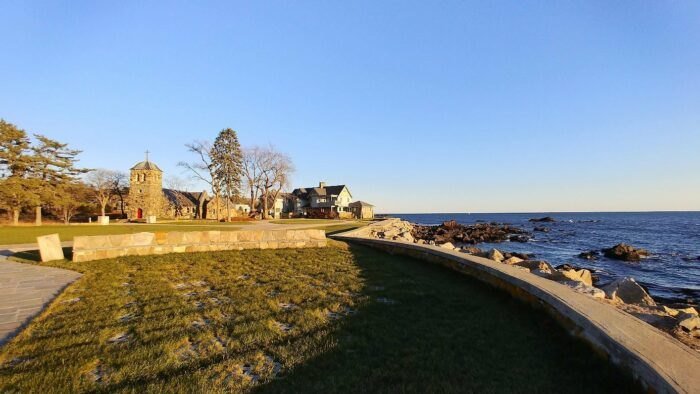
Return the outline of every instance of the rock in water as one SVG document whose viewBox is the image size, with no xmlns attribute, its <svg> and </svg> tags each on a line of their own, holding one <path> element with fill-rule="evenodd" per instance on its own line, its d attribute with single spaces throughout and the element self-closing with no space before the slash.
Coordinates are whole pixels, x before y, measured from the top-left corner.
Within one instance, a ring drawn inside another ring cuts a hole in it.
<svg viewBox="0 0 700 394">
<path fill-rule="evenodd" d="M 525 235 L 510 235 L 509 237 L 509 241 L 513 242 L 517 242 L 524 243 L 529 241 L 529 237 Z"/>
<path fill-rule="evenodd" d="M 589 251 L 585 252 L 581 252 L 578 256 L 579 258 L 589 260 L 596 260 L 598 257 L 599 253 L 596 251 Z"/>
<path fill-rule="evenodd" d="M 602 288 L 608 298 L 615 300 L 621 301 L 628 304 L 632 304 L 652 306 L 656 306 L 655 302 L 642 286 L 637 283 L 634 279 L 635 278 L 627 277 L 616 280 Z"/>
<path fill-rule="evenodd" d="M 534 228 L 534 231 L 539 232 L 544 232 L 546 233 L 550 231 L 551 230 L 547 227 L 542 226 L 538 226 Z"/>
<path fill-rule="evenodd" d="M 529 238 L 526 236 L 518 237 L 518 235 L 527 235 L 526 230 L 508 225 L 504 225 L 480 223 L 469 225 L 462 225 L 454 221 L 448 221 L 439 226 L 423 226 L 417 225 L 413 227 L 413 236 L 417 239 L 423 239 L 427 241 L 434 241 L 438 244 L 448 242 L 468 244 L 476 244 L 482 242 L 501 242 L 509 240 L 519 242 L 526 242 Z M 511 238 L 512 235 L 516 235 L 516 237 Z"/>
<path fill-rule="evenodd" d="M 537 218 L 533 218 L 529 219 L 529 222 L 553 222 L 557 221 L 553 218 L 548 216 L 547 217 Z"/>
<path fill-rule="evenodd" d="M 603 249 L 604 255 L 609 258 L 626 261 L 638 261 L 645 257 L 649 257 L 649 252 L 643 249 L 638 249 L 631 246 L 627 244 L 621 243 L 619 244 L 607 249 Z"/>
</svg>

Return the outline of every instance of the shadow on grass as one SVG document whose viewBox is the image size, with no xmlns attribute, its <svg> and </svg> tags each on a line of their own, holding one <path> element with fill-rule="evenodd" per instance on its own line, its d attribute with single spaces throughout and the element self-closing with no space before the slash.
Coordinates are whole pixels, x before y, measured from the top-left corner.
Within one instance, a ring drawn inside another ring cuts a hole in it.
<svg viewBox="0 0 700 394">
<path fill-rule="evenodd" d="M 642 389 L 627 375 L 599 356 L 584 343 L 571 337 L 549 316 L 481 282 L 439 266 L 406 257 L 395 256 L 360 246 L 349 246 L 356 263 L 362 269 L 369 301 L 354 314 L 337 322 L 332 334 L 333 348 L 289 371 L 286 375 L 256 388 L 257 392 L 578 392 L 638 392 Z"/>
<path fill-rule="evenodd" d="M 41 263 L 41 258 L 39 250 L 28 250 L 26 251 L 17 252 L 11 255 L 10 260 L 18 262 L 33 263 Z M 72 247 L 62 247 L 63 253 L 66 260 L 72 260 Z"/>
</svg>

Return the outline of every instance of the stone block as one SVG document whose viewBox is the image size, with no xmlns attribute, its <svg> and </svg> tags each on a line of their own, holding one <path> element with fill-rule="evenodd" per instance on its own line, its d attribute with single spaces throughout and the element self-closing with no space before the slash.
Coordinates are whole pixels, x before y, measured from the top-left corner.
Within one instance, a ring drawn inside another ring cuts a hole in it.
<svg viewBox="0 0 700 394">
<path fill-rule="evenodd" d="M 110 216 L 98 216 L 97 219 L 97 223 L 101 225 L 109 225 L 110 220 L 109 217 Z"/>
<path fill-rule="evenodd" d="M 179 232 L 170 232 L 168 233 L 167 234 L 167 244 L 170 245 L 179 245 L 183 244 L 183 234 L 185 233 Z"/>
<path fill-rule="evenodd" d="M 263 240 L 263 238 L 265 235 L 265 231 L 248 231 L 249 234 L 250 232 L 250 241 L 254 242 L 258 242 Z"/>
<path fill-rule="evenodd" d="M 108 236 L 111 244 L 111 247 L 126 247 L 130 245 L 131 241 L 131 235 L 129 234 L 119 234 L 115 235 L 112 235 Z"/>
<path fill-rule="evenodd" d="M 42 263 L 43 262 L 55 260 L 61 260 L 65 258 L 63 252 L 58 234 L 51 234 L 49 235 L 41 236 L 37 237 L 37 242 L 39 246 Z"/>
<path fill-rule="evenodd" d="M 74 251 L 76 250 L 91 249 L 92 247 L 91 242 L 91 238 L 93 237 L 87 236 L 77 236 L 75 237 L 74 238 L 73 247 Z"/>
<path fill-rule="evenodd" d="M 182 238 L 182 243 L 189 245 L 193 244 L 197 244 L 201 242 L 202 236 L 202 232 L 184 232 Z"/>
<path fill-rule="evenodd" d="M 237 233 L 237 237 L 236 241 L 239 242 L 250 242 L 252 239 L 252 232 L 250 231 L 241 231 Z"/>
<path fill-rule="evenodd" d="M 157 220 L 155 215 L 151 215 L 146 217 L 146 223 L 150 224 L 154 224 L 158 221 Z"/>
<path fill-rule="evenodd" d="M 221 231 L 208 231 L 208 243 L 211 244 L 217 244 L 220 242 L 221 236 Z"/>
<path fill-rule="evenodd" d="M 155 235 L 155 240 L 156 244 L 161 245 L 163 245 L 167 243 L 168 237 L 168 233 L 160 232 L 156 232 Z"/>
<path fill-rule="evenodd" d="M 149 246 L 155 244 L 155 234 L 147 232 L 142 232 L 140 233 L 136 233 L 131 235 L 131 246 Z"/>
</svg>

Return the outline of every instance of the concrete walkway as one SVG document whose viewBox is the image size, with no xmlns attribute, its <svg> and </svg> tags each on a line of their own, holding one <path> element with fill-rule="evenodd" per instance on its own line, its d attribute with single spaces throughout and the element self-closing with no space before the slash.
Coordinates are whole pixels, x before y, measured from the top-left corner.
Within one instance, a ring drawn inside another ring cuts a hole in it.
<svg viewBox="0 0 700 394">
<path fill-rule="evenodd" d="M 63 269 L 18 263 L 0 260 L 0 346 L 8 341 L 33 319 L 37 315 L 68 285 L 80 277 L 80 273 Z"/>
</svg>

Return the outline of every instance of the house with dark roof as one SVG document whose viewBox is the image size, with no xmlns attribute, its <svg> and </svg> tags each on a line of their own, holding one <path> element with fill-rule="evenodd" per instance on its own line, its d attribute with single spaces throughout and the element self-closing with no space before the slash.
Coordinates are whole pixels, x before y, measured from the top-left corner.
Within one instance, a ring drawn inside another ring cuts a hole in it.
<svg viewBox="0 0 700 394">
<path fill-rule="evenodd" d="M 348 205 L 352 202 L 352 195 L 346 185 L 336 185 L 330 186 L 321 181 L 317 187 L 298 188 L 287 194 L 283 194 L 283 212 L 291 214 L 295 216 L 318 217 L 330 217 L 349 218 L 353 216 Z"/>
</svg>

